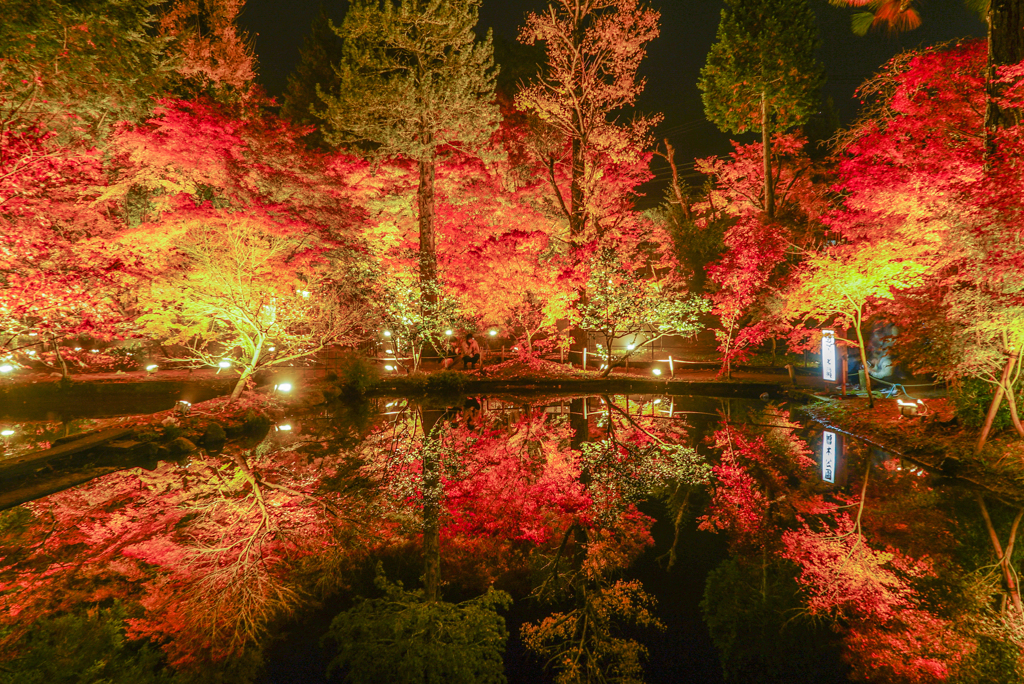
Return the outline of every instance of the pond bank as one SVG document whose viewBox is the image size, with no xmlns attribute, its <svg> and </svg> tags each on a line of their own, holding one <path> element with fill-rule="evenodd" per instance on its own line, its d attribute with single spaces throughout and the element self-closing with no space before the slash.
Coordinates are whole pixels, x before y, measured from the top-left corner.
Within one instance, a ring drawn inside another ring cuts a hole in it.
<svg viewBox="0 0 1024 684">
<path fill-rule="evenodd" d="M 960 425 L 946 399 L 940 398 L 927 400 L 928 414 L 911 418 L 901 417 L 895 399 L 876 399 L 874 409 L 869 409 L 867 398 L 850 398 L 843 400 L 820 400 L 802 407 L 800 411 L 829 429 L 847 434 L 859 440 L 911 461 L 925 469 L 965 484 L 1017 507 L 1024 506 L 1024 441 L 1010 431 L 992 437 L 979 456 L 974 451 L 977 433 Z"/>
</svg>

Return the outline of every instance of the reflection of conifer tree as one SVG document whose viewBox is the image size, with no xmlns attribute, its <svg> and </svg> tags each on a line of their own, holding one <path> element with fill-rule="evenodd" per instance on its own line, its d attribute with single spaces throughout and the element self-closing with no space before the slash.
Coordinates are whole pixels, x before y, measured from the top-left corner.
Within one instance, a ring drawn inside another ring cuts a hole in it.
<svg viewBox="0 0 1024 684">
<path fill-rule="evenodd" d="M 584 520 L 578 517 L 570 525 L 557 552 L 549 566 L 549 575 L 536 593 L 542 598 L 572 608 L 523 627 L 523 637 L 528 648 L 543 657 L 558 673 L 556 680 L 561 683 L 601 681 L 640 681 L 646 648 L 635 640 L 620 635 L 622 625 L 664 628 L 652 612 L 654 601 L 637 581 L 613 580 L 613 573 L 631 561 L 628 545 L 645 531 L 632 504 L 674 480 L 695 482 L 706 479 L 707 469 L 692 450 L 663 441 L 627 410 L 617 406 L 611 397 L 605 397 L 604 440 L 593 441 L 584 399 L 573 400 L 570 405 L 571 445 L 580 466 L 579 480 L 592 504 Z M 559 563 L 572 542 L 566 569 Z"/>
</svg>

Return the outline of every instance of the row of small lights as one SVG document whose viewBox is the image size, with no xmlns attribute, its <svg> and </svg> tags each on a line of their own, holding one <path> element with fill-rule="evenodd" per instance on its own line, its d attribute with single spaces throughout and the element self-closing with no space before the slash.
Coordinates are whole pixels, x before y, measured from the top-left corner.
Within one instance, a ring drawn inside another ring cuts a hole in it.
<svg viewBox="0 0 1024 684">
<path fill-rule="evenodd" d="M 385 370 L 390 372 L 397 370 L 397 366 L 388 364 L 384 366 Z M 447 329 L 444 334 L 449 337 L 455 333 L 452 329 Z M 390 331 L 385 330 L 383 333 L 384 337 L 389 338 L 393 335 Z M 489 336 L 494 337 L 499 333 L 493 329 L 488 332 Z M 395 354 L 395 350 L 389 349 L 384 352 L 387 354 Z"/>
</svg>

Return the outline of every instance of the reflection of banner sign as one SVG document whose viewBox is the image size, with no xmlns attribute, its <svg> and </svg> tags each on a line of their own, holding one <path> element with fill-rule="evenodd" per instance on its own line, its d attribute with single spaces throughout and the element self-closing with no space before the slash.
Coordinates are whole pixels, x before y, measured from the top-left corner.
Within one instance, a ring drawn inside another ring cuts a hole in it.
<svg viewBox="0 0 1024 684">
<path fill-rule="evenodd" d="M 821 348 L 823 379 L 826 381 L 836 381 L 836 364 L 835 341 L 835 333 L 831 330 L 822 330 L 822 335 Z"/>
<path fill-rule="evenodd" d="M 837 437 L 835 433 L 828 431 L 824 431 L 822 441 L 822 476 L 823 480 L 830 483 L 834 483 L 835 479 L 835 471 L 837 444 Z"/>
</svg>

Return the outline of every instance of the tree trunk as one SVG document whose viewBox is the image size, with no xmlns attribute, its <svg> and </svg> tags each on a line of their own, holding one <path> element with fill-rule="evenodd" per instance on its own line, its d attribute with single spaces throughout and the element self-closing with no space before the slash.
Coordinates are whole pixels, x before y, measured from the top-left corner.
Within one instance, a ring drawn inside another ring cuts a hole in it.
<svg viewBox="0 0 1024 684">
<path fill-rule="evenodd" d="M 869 408 L 873 408 L 873 399 L 870 374 L 866 354 L 866 347 L 862 334 L 860 316 L 854 326 L 858 341 L 860 359 L 864 370 L 866 390 L 868 394 L 869 404 Z"/>
<path fill-rule="evenodd" d="M 763 157 L 764 188 L 765 198 L 765 212 L 769 220 L 775 220 L 775 203 L 774 186 L 771 163 L 771 136 L 767 104 L 765 93 L 761 92 L 761 114 Z"/>
<path fill-rule="evenodd" d="M 572 173 L 570 203 L 570 240 L 573 264 L 578 268 L 582 265 L 583 259 L 580 240 L 585 228 L 585 194 L 583 185 L 585 170 L 582 141 L 575 137 L 572 141 Z M 582 362 L 583 349 L 588 345 L 588 333 L 579 325 L 574 325 L 570 331 L 570 364 L 574 361 Z M 577 294 L 577 309 L 583 308 L 587 301 L 587 293 L 585 284 L 578 287 Z"/>
<path fill-rule="evenodd" d="M 435 451 L 425 448 L 422 465 L 424 582 L 427 601 L 434 602 L 438 600 L 440 579 L 440 516 L 443 494 L 441 478 L 441 465 Z M 443 412 L 425 410 L 421 413 L 425 440 L 434 432 L 434 428 Z"/>
<path fill-rule="evenodd" d="M 1024 513 L 1024 509 L 1019 510 L 1012 524 L 1006 550 L 1002 548 L 982 495 L 978 494 L 977 499 L 994 550 L 1002 572 L 1007 591 L 1010 597 L 1019 620 L 1024 620 L 1024 609 L 1022 605 L 1019 588 L 1011 564 L 1012 556 L 1016 533 Z"/>
<path fill-rule="evenodd" d="M 731 365 L 730 358 L 732 337 L 735 321 L 731 319 L 728 333 L 727 331 L 726 347 L 724 351 L 723 368 L 727 380 L 731 380 Z"/>
<path fill-rule="evenodd" d="M 1001 379 L 996 389 L 975 447 L 975 453 L 980 454 L 986 442 L 1003 397 L 1005 389 L 1008 385 L 1010 376 L 1017 357 L 1011 354 L 1004 367 Z"/>
<path fill-rule="evenodd" d="M 247 381 L 252 374 L 252 371 L 250 367 L 246 367 L 242 371 L 239 378 L 234 387 L 229 399 L 229 403 L 233 402 L 239 398 L 245 387 Z"/>
<path fill-rule="evenodd" d="M 417 195 L 419 234 L 419 260 L 421 285 L 430 288 L 424 295 L 424 300 L 433 303 L 437 301 L 437 294 L 431 287 L 437 283 L 437 264 L 434 223 L 435 213 L 435 189 L 436 161 L 432 155 L 429 159 L 419 160 L 419 183 Z M 429 142 L 430 135 L 426 134 Z"/>
<path fill-rule="evenodd" d="M 985 117 L 986 153 L 990 155 L 995 152 L 995 140 L 997 129 L 1011 127 L 1017 123 L 1017 111 L 1012 109 L 1001 109 L 996 102 L 1006 87 L 994 83 L 999 67 L 1018 63 L 1024 59 L 1024 0 L 990 0 L 987 17 L 988 31 L 988 39 L 987 98 Z"/>
<path fill-rule="evenodd" d="M 1006 396 L 1009 407 L 1011 420 L 1016 431 L 1020 437 L 1024 437 L 1024 427 L 1020 419 L 1016 404 L 1014 382 L 1008 378 L 1005 387 Z M 1022 352 L 1018 352 L 1016 356 L 1016 362 L 1019 366 Z"/>
</svg>

